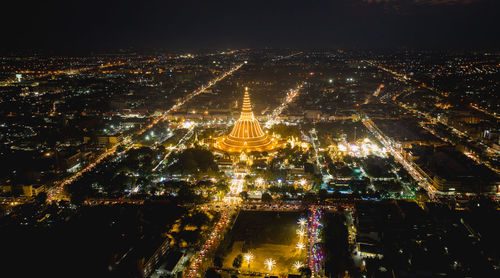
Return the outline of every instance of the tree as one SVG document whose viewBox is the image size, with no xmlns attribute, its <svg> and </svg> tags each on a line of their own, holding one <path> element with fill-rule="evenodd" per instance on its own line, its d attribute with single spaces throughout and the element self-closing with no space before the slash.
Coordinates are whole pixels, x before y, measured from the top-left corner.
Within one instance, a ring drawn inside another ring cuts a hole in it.
<svg viewBox="0 0 500 278">
<path fill-rule="evenodd" d="M 326 189 L 320 189 L 318 193 L 318 195 L 320 202 L 324 202 L 328 196 L 328 193 Z"/>
<path fill-rule="evenodd" d="M 306 193 L 308 194 L 305 194 L 302 200 L 302 204 L 304 205 L 308 205 L 316 203 L 317 199 L 316 195 L 311 193 Z"/>
<path fill-rule="evenodd" d="M 199 231 L 183 230 L 178 233 L 178 237 L 179 239 L 184 241 L 188 244 L 194 244 L 198 242 L 200 238 L 200 236 Z"/>
<path fill-rule="evenodd" d="M 223 182 L 220 182 L 215 185 L 215 186 L 217 190 L 218 191 L 222 193 L 222 194 L 226 194 L 229 190 L 229 187 L 227 183 Z"/>
<path fill-rule="evenodd" d="M 265 192 L 267 193 L 263 193 L 261 197 L 262 202 L 272 202 L 273 200 L 272 196 L 269 193 Z"/>
<path fill-rule="evenodd" d="M 78 206 L 82 205 L 85 200 L 86 200 L 86 196 L 79 192 L 77 193 L 72 193 L 70 197 L 70 202 L 75 205 Z"/>
<path fill-rule="evenodd" d="M 239 195 L 243 200 L 247 200 L 249 196 L 248 192 L 247 191 L 243 191 L 239 193 Z"/>
<path fill-rule="evenodd" d="M 246 184 L 253 183 L 254 179 L 251 175 L 246 175 L 244 178 Z"/>
<path fill-rule="evenodd" d="M 425 202 L 429 201 L 429 197 L 425 189 L 421 188 L 415 193 L 416 200 L 420 202 Z"/>
<path fill-rule="evenodd" d="M 177 197 L 180 203 L 191 203 L 195 202 L 198 198 L 196 197 L 198 197 L 193 190 L 187 187 L 181 187 L 178 192 Z"/>
<path fill-rule="evenodd" d="M 45 192 L 40 192 L 35 198 L 36 202 L 43 204 L 44 203 L 47 201 L 47 193 Z"/>
<path fill-rule="evenodd" d="M 190 148 L 185 150 L 181 153 L 175 156 L 176 162 L 168 168 L 170 172 L 186 173 L 193 174 L 197 174 L 200 172 L 204 173 L 211 172 L 218 172 L 218 168 L 213 155 L 210 151 L 204 149 L 198 148 Z"/>
<path fill-rule="evenodd" d="M 194 214 L 189 217 L 187 217 L 186 222 L 193 225 L 198 227 L 199 228 L 206 224 L 210 221 L 209 217 L 203 212 L 195 212 Z"/>
<path fill-rule="evenodd" d="M 249 156 L 251 156 L 255 158 L 259 158 L 263 155 L 261 153 L 256 151 L 251 151 L 253 152 L 249 152 Z"/>
<path fill-rule="evenodd" d="M 305 172 L 310 174 L 314 174 L 314 165 L 311 163 L 304 163 L 304 170 Z"/>
<path fill-rule="evenodd" d="M 109 185 L 107 189 L 108 192 L 118 194 L 122 193 L 127 187 L 130 182 L 131 179 L 128 177 L 126 173 L 122 171 L 112 178 L 112 180 L 107 184 Z"/>
<path fill-rule="evenodd" d="M 222 276 L 218 273 L 217 273 L 215 269 L 211 268 L 206 271 L 205 276 L 207 278 L 221 278 Z"/>
<path fill-rule="evenodd" d="M 117 146 L 116 151 L 118 153 L 120 153 L 124 151 L 125 149 L 125 147 L 124 146 L 120 144 L 120 145 Z"/>
<path fill-rule="evenodd" d="M 163 154 L 167 151 L 166 150 L 165 146 L 161 145 L 158 145 L 156 148 L 156 149 L 159 154 Z"/>
<path fill-rule="evenodd" d="M 299 273 L 301 273 L 302 277 L 308 278 L 311 277 L 312 273 L 311 269 L 308 267 L 304 267 L 306 266 L 299 268 Z"/>
<path fill-rule="evenodd" d="M 213 262 L 215 267 L 220 268 L 222 268 L 223 264 L 223 261 L 221 257 L 219 256 L 215 256 Z"/>
<path fill-rule="evenodd" d="M 233 267 L 236 268 L 240 268 L 242 264 L 243 260 L 243 258 L 242 254 L 238 254 L 235 258 L 233 262 Z"/>
</svg>

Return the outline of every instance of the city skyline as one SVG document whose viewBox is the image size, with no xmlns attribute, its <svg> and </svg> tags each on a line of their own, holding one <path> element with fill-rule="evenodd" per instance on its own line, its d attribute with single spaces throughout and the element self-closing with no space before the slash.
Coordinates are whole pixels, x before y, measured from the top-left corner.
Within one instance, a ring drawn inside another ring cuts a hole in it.
<svg viewBox="0 0 500 278">
<path fill-rule="evenodd" d="M 0 252 L 2 258 L 1 277 L 218 278 L 385 278 L 444 277 L 471 278 L 500 277 L 500 187 L 500 35 L 497 21 L 500 0 L 397 0 L 139 1 L 124 0 L 26 1 L 9 1 L 2 4 L 0 58 Z"/>
<path fill-rule="evenodd" d="M 487 49 L 491 50 L 498 49 L 500 42 L 496 18 L 500 3 L 492 0 L 436 1 L 367 1 L 363 0 L 349 1 L 345 0 L 331 1 L 255 1 L 244 3 L 229 1 L 153 1 L 141 4 L 131 1 L 56 1 L 46 2 L 12 1 L 5 4 L 4 10 L 8 11 L 1 19 L 2 32 L 5 39 L 0 49 L 7 53 L 26 50 L 40 50 L 54 54 L 79 54 L 130 48 L 145 49 L 255 48 L 382 49 L 408 48 L 412 49 Z"/>
</svg>

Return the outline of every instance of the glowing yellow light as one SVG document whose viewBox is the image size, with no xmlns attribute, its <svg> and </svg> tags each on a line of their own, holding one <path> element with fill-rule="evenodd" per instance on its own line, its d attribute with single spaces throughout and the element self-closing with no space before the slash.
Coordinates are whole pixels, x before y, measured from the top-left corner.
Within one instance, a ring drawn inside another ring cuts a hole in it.
<svg viewBox="0 0 500 278">
<path fill-rule="evenodd" d="M 248 253 L 244 255 L 244 258 L 247 262 L 248 265 L 250 262 L 254 257 L 255 256 L 251 253 Z"/>
<path fill-rule="evenodd" d="M 260 177 L 255 180 L 257 186 L 262 186 L 264 183 L 264 179 Z"/>
<path fill-rule="evenodd" d="M 266 258 L 265 264 L 268 270 L 268 271 L 272 271 L 272 270 L 274 267 L 276 263 L 275 260 L 271 259 L 273 258 L 268 258 L 267 260 Z"/>
<path fill-rule="evenodd" d="M 343 152 L 347 151 L 347 147 L 345 145 L 341 144 L 339 144 L 338 147 L 339 150 Z"/>
<path fill-rule="evenodd" d="M 301 229 L 299 230 L 297 230 L 297 234 L 302 237 L 305 235 L 305 231 Z"/>
<path fill-rule="evenodd" d="M 301 242 L 299 242 L 296 247 L 298 249 L 300 250 L 298 251 L 302 251 L 305 247 L 305 245 Z"/>
<path fill-rule="evenodd" d="M 187 129 L 189 129 L 195 124 L 189 121 L 187 121 L 182 124 L 182 128 Z"/>
<path fill-rule="evenodd" d="M 299 261 L 297 261 L 293 264 L 293 268 L 297 270 L 298 270 L 304 266 L 304 264 Z"/>
<path fill-rule="evenodd" d="M 303 227 L 306 225 L 307 221 L 305 218 L 300 218 L 298 222 L 302 228 Z"/>
</svg>

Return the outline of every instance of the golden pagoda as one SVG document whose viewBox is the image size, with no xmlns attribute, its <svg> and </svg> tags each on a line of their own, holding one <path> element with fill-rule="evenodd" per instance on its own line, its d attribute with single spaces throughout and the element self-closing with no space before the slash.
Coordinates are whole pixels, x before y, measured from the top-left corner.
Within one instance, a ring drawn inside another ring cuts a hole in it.
<svg viewBox="0 0 500 278">
<path fill-rule="evenodd" d="M 230 134 L 226 136 L 220 137 L 216 139 L 215 148 L 231 153 L 259 151 L 257 152 L 269 151 L 278 147 L 278 139 L 267 135 L 262 130 L 258 121 L 253 115 L 248 88 L 245 88 L 245 92 L 242 107 L 241 116 L 236 122 Z"/>
</svg>

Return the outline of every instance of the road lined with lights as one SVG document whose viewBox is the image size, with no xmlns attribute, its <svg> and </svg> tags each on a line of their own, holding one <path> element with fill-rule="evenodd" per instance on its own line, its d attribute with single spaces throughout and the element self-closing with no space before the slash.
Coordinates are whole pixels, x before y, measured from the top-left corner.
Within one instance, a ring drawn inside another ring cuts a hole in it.
<svg viewBox="0 0 500 278">
<path fill-rule="evenodd" d="M 498 120 L 500 119 L 500 116 L 495 113 L 490 112 L 480 107 L 476 104 L 471 103 L 470 106 L 472 108 L 489 116 L 493 117 Z"/>
<path fill-rule="evenodd" d="M 376 64 L 370 61 L 365 61 L 368 63 L 372 66 L 376 67 L 385 71 L 389 73 L 398 78 L 399 81 L 410 81 L 415 83 L 419 86 L 429 90 L 442 96 L 447 97 L 448 95 L 446 92 L 440 91 L 433 87 L 428 86 L 424 83 L 418 80 L 409 77 L 405 74 L 403 74 Z"/>
<path fill-rule="evenodd" d="M 321 188 L 325 187 L 328 183 L 333 177 L 329 171 L 329 169 L 326 165 L 326 161 L 324 155 L 321 155 L 321 160 L 323 161 L 320 161 L 320 144 L 319 139 L 318 139 L 316 130 L 314 128 L 308 133 L 310 133 L 311 143 L 315 153 L 315 158 L 316 164 L 319 170 L 322 177 L 322 183 Z"/>
<path fill-rule="evenodd" d="M 281 104 L 275 109 L 273 111 L 270 115 L 270 117 L 268 121 L 264 125 L 266 129 L 270 128 L 279 121 L 279 116 L 288 105 L 290 103 L 300 94 L 301 90 L 306 83 L 307 82 L 303 81 L 296 87 L 288 91 L 284 102 Z"/>
<path fill-rule="evenodd" d="M 395 101 L 398 95 L 393 97 L 393 100 L 396 104 L 410 112 L 425 119 L 433 124 L 439 123 L 448 128 L 451 133 L 461 140 L 464 140 L 471 144 L 485 149 L 480 155 L 483 155 L 482 159 L 477 155 L 467 152 L 461 152 L 465 155 L 479 164 L 484 165 L 496 173 L 500 173 L 500 169 L 494 166 L 489 160 L 495 156 L 500 155 L 500 152 L 496 151 L 492 148 L 480 140 L 476 140 L 467 134 L 450 125 L 442 118 L 433 116 L 429 113 L 411 107 L 399 101 Z M 371 65 L 387 72 L 393 75 L 395 79 L 403 82 L 410 81 L 418 84 L 419 86 L 429 90 L 442 96 L 446 97 L 449 95 L 445 92 L 439 91 L 436 89 L 418 81 L 419 80 L 412 79 L 405 75 L 376 64 L 372 62 L 366 61 Z M 431 127 L 420 125 L 425 129 L 437 137 L 449 143 L 454 143 L 451 139 L 439 136 Z M 476 110 L 498 119 L 499 117 L 494 114 L 492 114 L 476 105 L 470 104 L 470 107 Z"/>
<path fill-rule="evenodd" d="M 280 56 L 276 58 L 273 58 L 272 61 L 275 62 L 282 60 L 291 58 L 295 56 L 303 54 L 303 52 L 302 51 L 298 51 L 300 52 L 293 53 L 289 55 L 285 56 Z"/>
<path fill-rule="evenodd" d="M 316 207 L 311 207 L 311 214 L 308 223 L 308 235 L 309 239 L 308 244 L 308 263 L 311 270 L 312 277 L 323 277 L 324 253 L 322 249 L 320 244 L 321 240 L 323 224 L 322 223 L 322 216 L 323 214 L 321 209 Z"/>
<path fill-rule="evenodd" d="M 231 222 L 231 218 L 237 212 L 230 206 L 226 209 L 221 211 L 221 215 L 219 221 L 216 223 L 206 241 L 198 252 L 192 257 L 190 265 L 186 268 L 185 275 L 186 278 L 199 277 L 203 275 L 205 270 L 206 259 L 211 257 L 214 253 L 219 243 L 223 238 L 225 234 L 225 230 Z"/>
<path fill-rule="evenodd" d="M 105 64 L 97 66 L 75 68 L 71 69 L 59 70 L 46 71 L 26 70 L 21 70 L 16 73 L 23 74 L 32 74 L 27 77 L 23 77 L 23 79 L 28 80 L 50 76 L 67 75 L 73 75 L 92 70 L 110 68 L 108 67 L 121 66 L 126 64 L 120 60 L 116 62 L 109 62 Z M 19 83 L 17 79 L 11 79 L 9 80 L 0 81 L 0 86 L 9 86 L 16 83 Z M 157 60 L 152 60 L 153 62 Z M 150 63 L 151 61 L 146 61 Z"/>
<path fill-rule="evenodd" d="M 128 136 L 118 143 L 102 154 L 93 162 L 74 174 L 48 190 L 47 194 L 48 200 L 63 199 L 68 199 L 63 196 L 63 193 L 64 186 L 70 184 L 87 172 L 91 170 L 103 160 L 111 155 L 115 154 L 119 146 L 125 146 L 125 151 L 126 151 L 133 147 L 132 137 L 134 136 L 141 135 L 148 130 L 160 122 L 166 119 L 168 114 L 175 111 L 196 96 L 202 93 L 216 84 L 220 81 L 231 75 L 242 67 L 246 63 L 243 62 L 230 69 L 230 70 L 220 75 L 216 78 L 210 81 L 207 85 L 203 85 L 198 89 L 189 94 L 176 104 L 169 109 L 165 111 L 162 115 L 157 117 L 148 125 L 134 134 Z"/>
<path fill-rule="evenodd" d="M 403 157 L 402 153 L 396 150 L 393 145 L 387 137 L 375 124 L 371 119 L 364 119 L 362 122 L 368 130 L 374 134 L 377 138 L 384 146 L 393 156 L 397 162 L 401 164 L 418 184 L 427 191 L 430 197 L 433 198 L 437 192 L 427 178 L 421 173 L 417 170 L 417 166 L 413 165 L 413 162 L 409 161 Z"/>
<path fill-rule="evenodd" d="M 482 147 L 491 152 L 492 148 L 479 140 L 475 140 L 467 134 L 448 124 L 444 119 L 437 117 L 432 116 L 431 114 L 420 110 L 415 109 L 401 102 L 397 101 L 393 97 L 393 100 L 396 104 L 414 114 L 421 116 L 426 119 L 430 122 L 435 123 L 439 123 L 445 126 L 460 139 L 464 139 L 471 143 L 477 144 L 477 145 Z M 430 91 L 442 95 L 440 96 L 448 97 L 448 93 L 440 91 L 435 88 L 429 86 L 415 79 L 412 79 L 405 75 L 386 68 L 369 61 L 366 61 L 371 65 L 381 69 L 393 75 L 396 80 L 403 81 L 411 81 L 418 84 L 417 85 Z M 495 119 L 499 119 L 500 117 L 485 110 L 480 108 L 476 105 L 470 104 L 470 107 L 476 110 L 495 118 Z M 499 170 L 486 163 L 484 164 L 496 172 L 499 172 Z M 499 155 L 500 151 L 495 154 Z M 484 156 L 488 156 L 487 152 Z"/>
<path fill-rule="evenodd" d="M 176 145 L 170 148 L 163 158 L 152 170 L 152 171 L 156 171 L 168 158 L 175 150 L 181 150 L 183 147 L 185 142 L 191 138 L 197 125 L 196 123 L 193 123 L 189 125 L 188 130 L 184 136 L 178 141 Z M 183 125 L 179 125 L 171 132 L 174 132 L 179 129 L 181 128 L 185 128 L 187 126 Z"/>
</svg>

